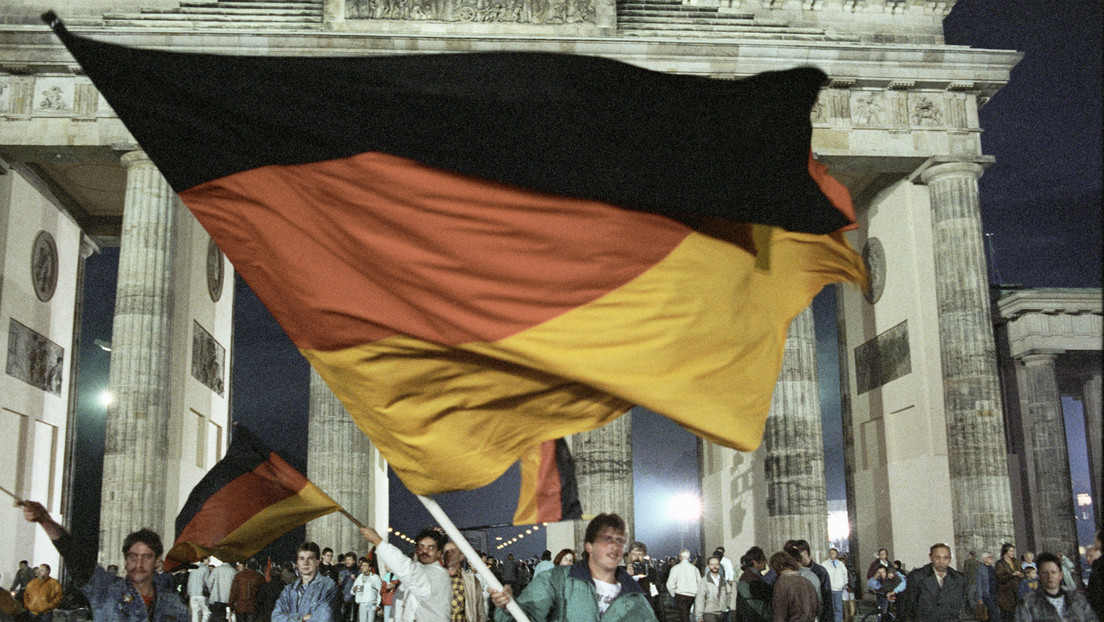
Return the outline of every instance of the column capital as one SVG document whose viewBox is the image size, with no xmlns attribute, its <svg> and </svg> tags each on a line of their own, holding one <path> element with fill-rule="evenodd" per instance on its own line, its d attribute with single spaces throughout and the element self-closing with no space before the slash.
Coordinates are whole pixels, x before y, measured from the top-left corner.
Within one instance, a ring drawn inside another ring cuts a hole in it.
<svg viewBox="0 0 1104 622">
<path fill-rule="evenodd" d="M 920 166 L 908 176 L 909 182 L 927 184 L 935 180 L 953 175 L 962 176 L 968 176 L 978 179 L 987 167 L 995 162 L 995 157 L 982 155 L 964 157 L 948 156 L 931 156 Z"/>
<path fill-rule="evenodd" d="M 120 162 L 124 168 L 128 170 L 132 167 L 139 164 L 146 163 L 152 165 L 152 161 L 144 151 L 139 150 L 124 153 L 120 158 Z"/>
<path fill-rule="evenodd" d="M 1049 364 L 1053 365 L 1058 355 L 1065 353 L 1061 351 L 1037 350 L 1033 350 L 1027 353 L 1015 356 L 1016 359 L 1026 366 Z"/>
</svg>

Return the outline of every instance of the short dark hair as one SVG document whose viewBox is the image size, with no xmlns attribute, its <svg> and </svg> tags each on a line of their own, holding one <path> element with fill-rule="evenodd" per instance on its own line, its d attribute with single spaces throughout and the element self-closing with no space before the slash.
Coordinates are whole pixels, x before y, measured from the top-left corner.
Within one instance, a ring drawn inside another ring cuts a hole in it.
<svg viewBox="0 0 1104 622">
<path fill-rule="evenodd" d="M 551 561 L 552 556 L 551 551 L 546 549 L 547 550 L 544 550 L 541 556 L 541 560 L 544 560 Z"/>
<path fill-rule="evenodd" d="M 593 543 L 601 531 L 607 527 L 624 534 L 626 531 L 626 525 L 624 520 L 618 515 L 614 513 L 601 513 L 594 517 L 587 526 L 584 539 L 585 543 Z"/>
<path fill-rule="evenodd" d="M 951 547 L 944 543 L 937 543 L 930 546 L 929 554 L 932 555 L 936 549 L 943 548 L 947 549 L 949 554 L 951 551 Z"/>
<path fill-rule="evenodd" d="M 308 552 L 313 553 L 316 558 L 320 560 L 322 555 L 318 546 L 316 543 L 309 541 L 305 541 L 298 545 L 296 553 L 297 557 L 299 552 Z M 332 552 L 332 549 L 325 549 Z"/>
<path fill-rule="evenodd" d="M 802 539 L 794 540 L 794 546 L 800 551 L 806 553 L 811 553 L 811 549 L 808 541 Z"/>
<path fill-rule="evenodd" d="M 334 553 L 333 549 L 329 547 L 326 547 L 321 550 L 321 554 L 330 553 Z M 321 558 L 321 555 L 319 555 L 319 558 Z"/>
<path fill-rule="evenodd" d="M 784 570 L 798 570 L 800 566 L 799 562 L 790 553 L 780 551 L 773 554 L 770 559 L 769 564 L 770 568 L 779 574 Z"/>
<path fill-rule="evenodd" d="M 1015 548 L 1015 545 L 1009 542 L 1006 542 L 1002 544 L 1000 555 L 1001 558 L 1004 558 L 1009 549 Z"/>
<path fill-rule="evenodd" d="M 1035 559 L 1036 568 L 1047 562 L 1055 564 L 1060 571 L 1062 569 L 1061 560 L 1055 553 L 1049 552 L 1041 552 Z"/>
<path fill-rule="evenodd" d="M 29 565 L 29 561 L 27 560 L 22 560 L 18 563 L 21 565 Z"/>
<path fill-rule="evenodd" d="M 639 541 L 634 541 L 629 547 L 629 551 L 638 550 L 645 555 L 647 555 L 647 547 L 644 543 Z"/>
<path fill-rule="evenodd" d="M 801 551 L 792 541 L 787 543 L 783 550 L 786 554 L 790 555 L 794 560 L 800 563 L 801 557 Z"/>
<path fill-rule="evenodd" d="M 740 561 L 741 569 L 746 569 L 752 567 L 756 562 L 763 561 L 763 562 L 767 561 L 764 551 L 759 546 L 753 546 L 741 557 Z"/>
<path fill-rule="evenodd" d="M 49 564 L 43 563 L 39 565 L 41 566 L 39 567 L 44 567 L 47 575 L 51 572 L 51 568 Z"/>
<path fill-rule="evenodd" d="M 159 535 L 150 529 L 143 528 L 127 535 L 123 542 L 122 548 L 122 552 L 125 556 L 134 544 L 140 542 L 144 544 L 154 551 L 156 558 L 161 558 L 164 551 L 162 541 Z"/>
<path fill-rule="evenodd" d="M 421 530 L 415 539 L 415 544 L 426 538 L 430 538 L 434 540 L 438 549 L 443 549 L 443 547 L 448 541 L 447 535 L 437 527 L 428 527 Z"/>
<path fill-rule="evenodd" d="M 245 566 L 251 570 L 257 570 L 259 566 L 256 559 L 251 558 L 245 562 Z"/>
</svg>

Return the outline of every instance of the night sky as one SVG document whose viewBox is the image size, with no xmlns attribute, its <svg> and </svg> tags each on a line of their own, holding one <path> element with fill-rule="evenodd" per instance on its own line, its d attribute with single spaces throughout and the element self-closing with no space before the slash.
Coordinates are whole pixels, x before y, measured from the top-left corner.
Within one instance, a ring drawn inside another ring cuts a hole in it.
<svg viewBox="0 0 1104 622">
<path fill-rule="evenodd" d="M 984 152 L 997 157 L 980 181 L 984 230 L 992 243 L 991 280 L 1033 287 L 1101 287 L 1101 43 L 1102 3 L 1097 0 L 960 0 L 944 23 L 948 44 L 1022 51 L 1026 55 L 1013 72 L 1011 82 L 980 110 Z M 239 278 L 236 285 L 232 404 L 234 418 L 253 430 L 296 467 L 305 470 L 308 366 L 281 330 Z M 94 339 L 110 340 L 117 249 L 107 249 L 87 261 L 82 340 L 75 504 L 80 509 L 71 515 L 74 530 L 93 534 L 98 524 L 99 482 L 102 465 L 103 410 L 94 397 L 106 387 L 108 354 L 92 344 Z M 673 494 L 697 491 L 695 438 L 667 419 L 645 412 L 634 414 L 634 465 L 637 537 L 649 544 L 652 554 L 675 554 L 679 544 L 679 526 L 658 511 Z M 843 499 L 843 445 L 839 419 L 834 290 L 828 289 L 814 302 L 830 499 Z M 519 479 L 515 468 L 493 485 L 477 491 L 450 494 L 438 499 L 460 527 L 510 523 Z M 392 476 L 391 524 L 408 534 L 431 522 L 427 514 Z M 531 538 L 509 551 L 521 556 L 537 555 L 543 548 L 543 538 Z M 1074 466 L 1075 489 L 1087 487 L 1087 469 Z M 281 540 L 279 551 L 289 551 L 302 536 L 301 530 Z M 491 536 L 517 533 L 515 528 L 496 530 Z"/>
</svg>

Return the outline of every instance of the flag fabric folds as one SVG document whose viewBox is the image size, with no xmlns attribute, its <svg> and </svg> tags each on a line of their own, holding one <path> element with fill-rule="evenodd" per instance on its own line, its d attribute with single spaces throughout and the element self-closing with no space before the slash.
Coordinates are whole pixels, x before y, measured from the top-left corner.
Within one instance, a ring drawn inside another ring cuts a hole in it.
<svg viewBox="0 0 1104 622">
<path fill-rule="evenodd" d="M 176 520 L 176 541 L 165 557 L 165 569 L 169 570 L 181 564 L 195 562 L 210 554 L 225 562 L 245 561 L 269 543 L 296 527 L 340 509 L 339 505 L 241 425 L 236 425 L 228 452 L 193 489 Z"/>
<path fill-rule="evenodd" d="M 556 452 L 541 443 L 603 425 L 640 403 L 709 440 L 746 451 L 758 446 L 781 361 L 787 325 L 826 283 L 864 280 L 863 263 L 837 230 L 854 220 L 847 191 L 811 158 L 809 113 L 825 75 L 815 68 L 800 68 L 731 81 L 663 74 L 606 59 L 543 53 L 452 54 L 358 58 L 289 58 L 224 56 L 129 49 L 76 36 L 54 20 L 54 29 L 159 169 L 412 492 L 427 494 L 485 486 L 522 458 L 524 487 L 517 517 L 540 516 L 557 496 L 537 482 L 551 483 Z"/>
</svg>

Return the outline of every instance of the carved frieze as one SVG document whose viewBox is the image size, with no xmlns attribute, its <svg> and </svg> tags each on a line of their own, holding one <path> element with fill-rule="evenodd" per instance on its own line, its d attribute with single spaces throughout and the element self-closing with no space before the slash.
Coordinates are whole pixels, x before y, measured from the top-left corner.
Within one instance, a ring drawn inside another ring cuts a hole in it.
<svg viewBox="0 0 1104 622">
<path fill-rule="evenodd" d="M 34 80 L 33 113 L 49 116 L 54 115 L 70 115 L 74 109 L 75 85 L 71 78 L 59 77 L 39 77 Z"/>
<path fill-rule="evenodd" d="M 862 92 L 854 95 L 851 108 L 852 112 L 852 120 L 855 126 L 872 127 L 884 127 L 886 120 L 886 105 L 884 95 L 876 92 Z"/>
<path fill-rule="evenodd" d="M 349 0 L 347 4 L 347 17 L 351 19 L 370 19 L 491 23 L 499 22 L 555 25 L 556 24 L 595 22 L 595 0 Z"/>
<path fill-rule="evenodd" d="M 932 126 L 943 126 L 944 122 L 944 115 L 942 102 L 934 96 L 930 96 L 927 94 L 910 94 L 909 100 L 911 113 L 911 118 L 913 126 L 919 127 Z"/>
<path fill-rule="evenodd" d="M 0 75 L 0 113 L 4 113 L 9 111 L 9 101 L 11 97 L 12 90 L 11 77 L 4 75 Z"/>
</svg>

